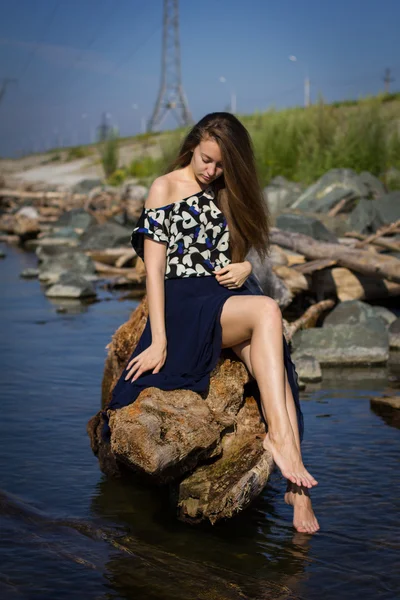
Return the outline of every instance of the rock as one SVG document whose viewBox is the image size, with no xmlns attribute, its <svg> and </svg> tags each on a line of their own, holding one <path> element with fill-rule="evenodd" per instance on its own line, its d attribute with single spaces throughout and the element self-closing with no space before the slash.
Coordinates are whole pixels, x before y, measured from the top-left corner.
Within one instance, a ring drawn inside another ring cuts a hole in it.
<svg viewBox="0 0 400 600">
<path fill-rule="evenodd" d="M 0 259 L 4 259 L 6 257 L 6 253 L 2 250 L 0 248 Z"/>
<path fill-rule="evenodd" d="M 400 190 L 396 191 L 392 191 L 374 202 L 376 209 L 378 217 L 384 225 L 389 225 L 399 220 L 400 220 Z"/>
<path fill-rule="evenodd" d="M 56 229 L 55 229 L 49 234 L 48 234 L 50 238 L 60 239 L 67 240 L 79 240 L 80 237 L 78 233 L 71 227 L 61 227 Z"/>
<path fill-rule="evenodd" d="M 281 229 L 307 235 L 317 240 L 334 243 L 338 243 L 336 236 L 331 232 L 316 218 L 295 214 L 284 214 L 277 217 L 276 226 Z"/>
<path fill-rule="evenodd" d="M 131 230 L 120 225 L 114 222 L 108 222 L 100 225 L 98 224 L 90 226 L 84 233 L 81 238 L 81 248 L 85 250 L 90 250 L 110 248 L 118 247 L 124 245 L 128 245 L 131 237 Z"/>
<path fill-rule="evenodd" d="M 89 193 L 92 189 L 97 187 L 102 186 L 102 180 L 97 178 L 89 179 L 90 178 L 86 179 L 83 179 L 73 186 L 73 193 L 80 193 L 85 194 Z"/>
<path fill-rule="evenodd" d="M 139 202 L 143 205 L 148 193 L 148 189 L 144 186 L 136 184 L 136 182 L 129 181 L 125 181 L 122 186 L 121 193 L 121 200 L 127 202 L 125 201 L 130 201 Z"/>
<path fill-rule="evenodd" d="M 16 217 L 24 217 L 28 219 L 34 220 L 38 220 L 40 216 L 38 212 L 34 207 L 30 206 L 24 206 L 18 210 L 15 214 Z"/>
<path fill-rule="evenodd" d="M 350 215 L 348 222 L 350 232 L 351 231 L 355 231 L 359 233 L 367 235 L 373 233 L 383 225 L 383 223 L 376 208 L 376 202 L 365 199 L 360 199 L 355 208 Z"/>
<path fill-rule="evenodd" d="M 48 298 L 64 298 L 79 299 L 91 297 L 96 297 L 96 292 L 92 284 L 83 277 L 70 272 L 65 272 L 60 275 L 58 282 L 47 289 L 45 293 Z"/>
<path fill-rule="evenodd" d="M 264 188 L 263 193 L 264 198 L 267 202 L 271 214 L 275 214 L 291 206 L 297 199 L 302 192 L 302 188 L 299 184 L 289 181 L 281 176 L 273 178 L 268 186 Z"/>
<path fill-rule="evenodd" d="M 15 217 L 14 233 L 20 237 L 21 242 L 25 242 L 26 240 L 30 240 L 36 238 L 40 232 L 41 228 L 38 219 L 34 219 L 25 215 L 24 213 L 18 214 Z"/>
<path fill-rule="evenodd" d="M 367 187 L 369 192 L 367 197 L 374 199 L 378 198 L 386 193 L 385 187 L 381 181 L 376 177 L 370 173 L 365 171 L 358 175 L 359 180 Z"/>
<path fill-rule="evenodd" d="M 389 340 L 390 348 L 393 349 L 399 350 L 400 348 L 400 317 L 393 321 L 389 327 Z"/>
<path fill-rule="evenodd" d="M 85 231 L 92 225 L 96 224 L 96 219 L 82 208 L 78 208 L 67 211 L 61 215 L 59 219 L 54 223 L 54 227 L 64 228 L 64 227 L 68 228 L 77 229 Z"/>
<path fill-rule="evenodd" d="M 352 169 L 332 169 L 326 173 L 315 183 L 304 191 L 300 196 L 297 201 L 292 204 L 290 208 L 295 208 L 304 211 L 317 212 L 324 199 L 330 194 L 329 200 L 324 203 L 325 210 L 331 208 L 346 195 L 351 194 L 359 198 L 368 196 L 369 192 L 369 188 Z M 331 194 L 334 190 L 335 194 Z"/>
<path fill-rule="evenodd" d="M 268 479 L 272 466 L 271 456 L 261 448 L 265 430 L 257 405 L 256 385 L 249 382 L 249 374 L 241 361 L 228 351 L 223 353 L 217 366 L 212 373 L 208 393 L 203 397 L 191 391 L 180 390 L 165 392 L 152 387 L 144 390 L 133 404 L 116 411 L 108 411 L 110 434 L 109 442 L 103 437 L 100 412 L 88 422 L 88 431 L 93 452 L 98 456 L 101 468 L 107 473 L 120 475 L 122 463 L 135 471 L 145 474 L 158 483 L 169 482 L 175 491 L 173 495 L 178 505 L 180 519 L 193 521 L 208 520 L 212 522 L 231 516 L 245 506 L 260 493 Z M 103 407 L 110 399 L 112 390 L 144 328 L 148 312 L 145 298 L 125 324 L 121 326 L 113 336 L 106 361 L 102 387 Z"/>
<path fill-rule="evenodd" d="M 350 325 L 367 323 L 372 318 L 377 318 L 378 316 L 374 308 L 368 304 L 357 300 L 345 301 L 338 304 L 329 314 L 324 321 L 324 327 L 329 326 L 343 324 L 348 324 Z"/>
<path fill-rule="evenodd" d="M 273 272 L 272 263 L 268 257 L 263 260 L 261 260 L 257 253 L 252 249 L 245 258 L 251 262 L 253 269 L 253 275 L 255 279 L 251 277 L 247 280 L 247 285 L 256 288 L 261 287 L 262 292 L 266 295 L 271 297 L 276 300 L 282 310 L 291 304 L 293 298 L 292 294 L 283 281 Z"/>
<path fill-rule="evenodd" d="M 322 373 L 320 365 L 318 361 L 313 355 L 294 353 L 292 357 L 299 379 L 304 382 L 318 382 L 322 380 Z"/>
<path fill-rule="evenodd" d="M 37 278 L 39 275 L 39 269 L 33 268 L 26 268 L 20 273 L 20 277 L 22 278 L 31 279 Z"/>
<path fill-rule="evenodd" d="M 51 252 L 46 253 L 43 248 L 37 250 L 37 254 L 40 260 L 39 269 L 40 273 L 38 278 L 42 281 L 55 280 L 56 275 L 56 281 L 61 273 L 69 271 L 84 276 L 90 277 L 96 274 L 94 263 L 90 257 L 74 249 L 65 250 L 65 248 L 55 248 L 50 246 L 46 248 L 52 248 Z"/>
<path fill-rule="evenodd" d="M 389 357 L 389 346 L 388 333 L 385 326 L 380 319 L 371 319 L 368 325 L 364 324 L 351 325 L 345 324 L 299 331 L 294 336 L 292 342 L 294 350 L 299 354 L 309 354 L 315 356 L 322 366 L 349 365 L 364 365 L 385 364 Z"/>
<path fill-rule="evenodd" d="M 385 307 L 379 306 L 374 306 L 373 308 L 375 315 L 376 316 L 380 318 L 385 322 L 387 326 L 390 326 L 396 319 L 397 318 L 395 314 L 391 311 Z"/>
</svg>

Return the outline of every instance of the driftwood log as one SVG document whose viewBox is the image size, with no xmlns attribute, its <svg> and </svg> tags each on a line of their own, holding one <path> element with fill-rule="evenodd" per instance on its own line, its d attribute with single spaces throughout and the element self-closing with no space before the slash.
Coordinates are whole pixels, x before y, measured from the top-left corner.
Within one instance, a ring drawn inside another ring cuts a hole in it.
<svg viewBox="0 0 400 600">
<path fill-rule="evenodd" d="M 262 444 L 265 428 L 260 416 L 257 400 L 257 387 L 242 362 L 228 351 L 224 351 L 218 364 L 212 373 L 208 393 L 203 397 L 193 392 L 181 390 L 167 392 L 154 388 L 145 389 L 133 404 L 116 411 L 109 411 L 110 440 L 103 440 L 101 414 L 97 414 L 87 423 L 93 451 L 98 457 L 102 471 L 115 475 L 121 474 L 121 465 L 128 466 L 132 471 L 150 478 L 155 483 L 170 485 L 174 491 L 175 505 L 179 518 L 193 522 L 208 520 L 212 523 L 231 516 L 246 507 L 261 491 L 268 480 L 273 464 L 271 455 L 263 450 Z M 139 339 L 147 319 L 147 302 L 144 298 L 128 321 L 117 330 L 109 344 L 102 386 L 103 408 L 110 399 L 112 389 Z"/>
<path fill-rule="evenodd" d="M 326 269 L 313 273 L 312 278 L 312 287 L 318 300 L 325 298 L 337 298 L 342 302 L 350 300 L 364 300 L 369 301 L 383 299 L 400 295 L 400 284 L 385 280 L 378 277 L 372 277 L 354 273 L 348 269 L 340 267 L 330 269 Z"/>
<path fill-rule="evenodd" d="M 271 231 L 271 241 L 275 244 L 295 251 L 303 255 L 310 260 L 322 259 L 323 258 L 334 260 L 339 266 L 344 267 L 365 275 L 379 277 L 396 283 L 400 283 L 400 260 L 396 258 L 368 252 L 367 250 L 349 248 L 343 245 L 317 241 L 310 237 L 305 235 L 273 228 Z"/>
</svg>

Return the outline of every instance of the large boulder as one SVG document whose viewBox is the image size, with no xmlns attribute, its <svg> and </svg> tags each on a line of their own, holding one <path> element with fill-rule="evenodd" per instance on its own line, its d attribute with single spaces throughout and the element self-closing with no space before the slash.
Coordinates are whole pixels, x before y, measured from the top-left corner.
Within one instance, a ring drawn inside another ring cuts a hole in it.
<svg viewBox="0 0 400 600">
<path fill-rule="evenodd" d="M 338 203 L 341 199 L 350 195 L 357 198 L 367 197 L 370 192 L 369 188 L 352 169 L 332 169 L 323 175 L 319 180 L 304 191 L 296 201 L 292 204 L 291 208 L 295 208 L 308 212 L 314 212 L 327 211 Z"/>
<path fill-rule="evenodd" d="M 278 217 L 276 223 L 277 227 L 283 230 L 299 233 L 312 237 L 314 239 L 333 243 L 337 243 L 338 241 L 335 235 L 324 226 L 322 222 L 315 218 L 308 216 L 297 214 L 284 214 L 279 216 Z"/>
<path fill-rule="evenodd" d="M 85 231 L 92 225 L 96 224 L 96 219 L 82 208 L 78 208 L 67 211 L 60 216 L 53 226 L 62 228 L 67 227 L 80 230 Z"/>
<path fill-rule="evenodd" d="M 291 206 L 295 202 L 302 192 L 302 188 L 300 184 L 292 182 L 281 176 L 278 176 L 271 180 L 268 186 L 264 188 L 263 195 L 268 205 L 271 214 L 273 215 Z"/>
<path fill-rule="evenodd" d="M 397 318 L 389 327 L 389 340 L 390 348 L 393 349 L 400 350 L 400 318 Z"/>
<path fill-rule="evenodd" d="M 389 342 L 387 329 L 381 319 L 371 319 L 369 323 L 353 325 L 343 324 L 300 331 L 295 334 L 292 340 L 294 350 L 299 354 L 309 354 L 315 356 L 322 366 L 351 365 L 368 365 L 385 364 L 389 357 Z"/>
<path fill-rule="evenodd" d="M 97 187 L 102 186 L 103 182 L 100 178 L 87 178 L 83 179 L 74 185 L 72 191 L 75 193 L 87 194 L 93 189 Z"/>
<path fill-rule="evenodd" d="M 85 250 L 91 250 L 111 248 L 128 245 L 131 235 L 131 230 L 120 225 L 114 222 L 107 222 L 103 224 L 96 224 L 89 227 L 84 233 L 81 238 L 81 248 Z"/>
<path fill-rule="evenodd" d="M 338 304 L 324 320 L 324 327 L 329 326 L 343 324 L 354 325 L 367 323 L 374 318 L 379 318 L 379 315 L 375 308 L 364 302 L 356 300 L 352 301 L 345 301 Z"/>
<path fill-rule="evenodd" d="M 289 289 L 282 280 L 274 272 L 272 268 L 273 264 L 269 256 L 262 260 L 256 252 L 252 249 L 245 258 L 252 263 L 254 279 L 250 277 L 246 284 L 252 287 L 252 289 L 258 293 L 262 293 L 276 300 L 282 310 L 287 307 L 291 303 L 293 296 Z M 258 286 L 262 289 L 257 291 Z"/>
<path fill-rule="evenodd" d="M 368 197 L 375 199 L 385 195 L 386 191 L 384 184 L 375 176 L 365 170 L 358 175 L 359 180 L 367 187 L 368 191 Z"/>
<path fill-rule="evenodd" d="M 49 281 L 54 282 L 58 281 L 60 275 L 65 272 L 71 272 L 91 279 L 96 273 L 94 263 L 90 257 L 74 249 L 67 249 L 60 247 L 54 247 L 49 246 L 36 249 L 40 261 L 39 266 L 39 279 L 42 281 Z"/>
<path fill-rule="evenodd" d="M 54 299 L 82 299 L 96 296 L 96 292 L 92 284 L 83 277 L 74 273 L 66 272 L 60 275 L 58 282 L 47 289 L 45 293 L 47 297 Z"/>
<path fill-rule="evenodd" d="M 369 234 L 373 233 L 383 225 L 383 223 L 376 207 L 376 202 L 366 199 L 360 199 L 355 208 L 351 213 L 348 220 L 348 226 L 349 230 L 368 235 Z"/>
<path fill-rule="evenodd" d="M 400 220 L 400 190 L 396 190 L 398 191 L 393 191 L 387 194 L 378 200 L 374 202 L 376 206 L 377 213 L 381 221 L 384 225 L 388 225 L 397 221 Z"/>
<path fill-rule="evenodd" d="M 196 522 L 203 520 L 215 521 L 231 516 L 244 508 L 260 493 L 267 481 L 272 468 L 272 458 L 261 446 L 265 430 L 257 405 L 258 397 L 256 387 L 245 367 L 231 352 L 225 351 L 211 375 L 209 390 L 203 397 L 191 391 L 179 390 L 166 392 L 155 388 L 144 389 L 133 404 L 116 411 L 108 411 L 109 436 L 104 436 L 102 417 L 100 412 L 87 423 L 93 451 L 98 457 L 102 470 L 108 474 L 119 475 L 123 473 L 121 464 L 159 484 L 169 483 L 174 493 L 170 497 L 175 501 L 180 519 Z M 103 407 L 109 402 L 112 390 L 141 335 L 148 316 L 147 302 L 145 298 L 125 324 L 118 329 L 109 345 L 103 380 Z"/>
<path fill-rule="evenodd" d="M 295 352 L 292 357 L 293 361 L 295 365 L 297 374 L 300 381 L 305 382 L 318 382 L 322 380 L 322 373 L 320 365 L 317 359 L 313 355 L 309 354 L 304 354 Z"/>
</svg>

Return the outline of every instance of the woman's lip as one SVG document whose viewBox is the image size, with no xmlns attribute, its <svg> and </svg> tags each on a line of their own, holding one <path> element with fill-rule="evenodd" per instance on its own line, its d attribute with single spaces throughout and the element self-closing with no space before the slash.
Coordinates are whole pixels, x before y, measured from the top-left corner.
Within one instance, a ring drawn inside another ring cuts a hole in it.
<svg viewBox="0 0 400 600">
<path fill-rule="evenodd" d="M 211 178 L 212 177 L 208 177 L 204 175 L 203 176 L 204 178 L 209 181 Z"/>
</svg>

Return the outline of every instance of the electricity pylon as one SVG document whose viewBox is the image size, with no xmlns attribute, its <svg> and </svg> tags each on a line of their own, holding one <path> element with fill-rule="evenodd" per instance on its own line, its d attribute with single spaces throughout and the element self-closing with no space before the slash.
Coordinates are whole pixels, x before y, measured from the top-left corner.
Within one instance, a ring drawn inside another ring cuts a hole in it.
<svg viewBox="0 0 400 600">
<path fill-rule="evenodd" d="M 171 111 L 176 119 L 179 126 L 185 126 L 193 123 L 193 121 L 183 89 L 181 78 L 180 44 L 179 39 L 179 15 L 178 0 L 164 0 L 163 33 L 162 67 L 161 76 L 161 82 L 158 96 L 152 116 L 148 124 L 148 131 L 153 131 L 160 127 L 167 114 Z"/>
</svg>

